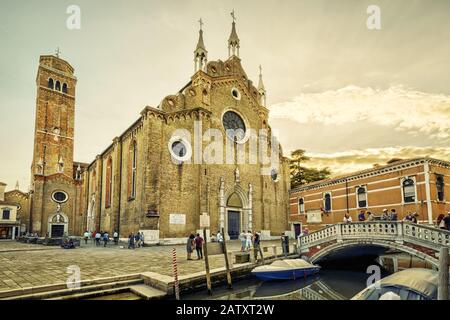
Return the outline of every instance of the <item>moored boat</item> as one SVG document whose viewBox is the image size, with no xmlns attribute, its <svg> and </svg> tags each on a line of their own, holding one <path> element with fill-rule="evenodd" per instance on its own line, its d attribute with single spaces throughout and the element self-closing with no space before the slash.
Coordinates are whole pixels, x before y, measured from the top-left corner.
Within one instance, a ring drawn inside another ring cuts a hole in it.
<svg viewBox="0 0 450 320">
<path fill-rule="evenodd" d="M 254 268 L 252 272 L 255 276 L 264 281 L 277 280 L 293 280 L 310 276 L 318 273 L 321 267 L 314 265 L 302 259 L 285 259 L 283 260 L 278 260 L 269 265 L 265 265 Z"/>
</svg>

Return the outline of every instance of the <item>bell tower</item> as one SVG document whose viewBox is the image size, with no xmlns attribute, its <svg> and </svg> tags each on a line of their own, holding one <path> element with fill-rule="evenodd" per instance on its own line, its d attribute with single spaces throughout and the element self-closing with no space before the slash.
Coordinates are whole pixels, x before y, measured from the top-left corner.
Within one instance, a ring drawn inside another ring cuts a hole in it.
<svg viewBox="0 0 450 320">
<path fill-rule="evenodd" d="M 75 98 L 75 88 L 77 79 L 73 75 L 74 70 L 70 64 L 59 57 L 59 51 L 55 56 L 51 55 L 45 55 L 40 57 L 38 71 L 36 81 L 37 89 L 34 146 L 33 158 L 31 170 L 32 176 L 36 175 L 47 176 L 60 173 L 72 178 L 73 172 L 74 128 Z"/>
<path fill-rule="evenodd" d="M 74 154 L 75 89 L 77 80 L 75 76 L 73 67 L 66 61 L 60 58 L 58 49 L 55 55 L 44 55 L 40 57 L 36 81 L 37 91 L 33 157 L 31 167 L 32 196 L 31 209 L 32 232 L 36 232 L 41 236 L 59 237 L 66 233 L 74 233 L 75 210 L 74 201 L 77 197 L 77 182 L 75 175 L 73 158 Z"/>
</svg>

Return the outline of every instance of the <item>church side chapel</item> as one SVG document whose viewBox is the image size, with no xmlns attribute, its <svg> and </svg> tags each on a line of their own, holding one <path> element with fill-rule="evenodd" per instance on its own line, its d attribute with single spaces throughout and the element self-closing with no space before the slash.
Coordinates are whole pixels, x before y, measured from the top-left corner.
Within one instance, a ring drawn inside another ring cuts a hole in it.
<svg viewBox="0 0 450 320">
<path fill-rule="evenodd" d="M 203 23 L 201 19 L 198 42 L 194 52 L 194 73 L 188 83 L 179 91 L 165 97 L 159 105 L 145 107 L 136 121 L 89 164 L 74 162 L 73 157 L 76 77 L 72 66 L 57 55 L 41 56 L 37 79 L 36 129 L 32 167 L 32 190 L 30 194 L 29 230 L 43 236 L 58 237 L 64 234 L 81 235 L 85 230 L 119 232 L 121 238 L 127 238 L 130 233 L 143 232 L 147 243 L 168 243 L 184 241 L 186 236 L 200 230 L 202 218 L 209 217 L 208 234 L 216 233 L 224 227 L 226 238 L 236 239 L 242 230 L 260 231 L 263 239 L 278 237 L 288 229 L 289 164 L 277 144 L 277 165 L 250 162 L 250 131 L 265 130 L 269 133 L 266 137 L 267 145 L 271 146 L 271 130 L 268 124 L 269 111 L 266 107 L 266 94 L 260 66 L 259 83 L 255 86 L 243 69 L 239 55 L 240 45 L 234 11 L 231 32 L 228 41 L 228 56 L 226 60 L 209 61 L 203 35 Z M 244 155 L 244 161 L 206 163 L 203 158 L 204 154 L 211 151 L 211 141 L 222 144 L 225 155 L 227 146 L 231 146 L 235 161 L 238 154 Z M 211 128 L 222 134 L 220 138 L 207 136 Z M 238 133 L 233 136 L 227 131 L 238 129 Z"/>
</svg>

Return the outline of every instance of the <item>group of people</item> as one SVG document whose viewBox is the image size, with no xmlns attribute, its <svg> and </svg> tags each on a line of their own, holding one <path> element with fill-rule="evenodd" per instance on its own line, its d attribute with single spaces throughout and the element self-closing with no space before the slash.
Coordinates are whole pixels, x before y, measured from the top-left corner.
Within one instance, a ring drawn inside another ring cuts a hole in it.
<svg viewBox="0 0 450 320">
<path fill-rule="evenodd" d="M 259 251 L 260 253 L 260 234 L 257 232 L 252 233 L 250 230 L 246 232 L 243 230 L 239 236 L 241 243 L 241 252 L 245 252 L 250 251 L 253 247 L 254 251 L 254 256 L 256 261 Z M 187 256 L 187 260 L 192 260 L 192 253 L 196 250 L 198 260 L 203 259 L 203 250 L 204 240 L 198 232 L 196 235 L 192 234 L 188 237 L 186 246 Z M 211 242 L 217 242 L 222 245 L 222 250 L 224 241 L 223 235 L 219 231 L 215 235 L 214 232 L 211 236 Z"/>
<path fill-rule="evenodd" d="M 88 230 L 86 230 L 83 236 L 86 245 L 90 239 L 91 240 L 95 243 L 96 246 L 101 246 L 101 242 L 103 242 L 103 246 L 106 247 L 110 240 L 110 234 L 106 231 L 97 231 L 91 232 Z M 113 240 L 115 245 L 118 245 L 119 237 L 118 231 L 114 231 L 113 236 Z"/>
<path fill-rule="evenodd" d="M 450 230 L 450 212 L 448 212 L 447 215 L 443 214 L 439 215 L 436 221 L 436 227 L 446 230 Z M 389 209 L 383 209 L 383 213 L 379 218 L 379 220 L 384 221 L 398 221 L 398 217 L 397 213 L 395 209 L 387 210 Z M 369 211 L 366 212 L 362 209 L 358 215 L 358 221 L 361 222 L 368 221 L 368 222 L 376 220 L 374 214 Z M 419 215 L 417 212 L 408 212 L 406 216 L 403 219 L 403 221 L 408 221 L 417 224 Z M 343 217 L 343 222 L 348 223 L 353 222 L 351 216 L 347 213 Z"/>
<path fill-rule="evenodd" d="M 136 234 L 132 233 L 129 234 L 128 241 L 128 249 L 134 249 L 137 247 L 139 248 L 144 246 L 144 239 L 145 241 L 144 233 L 142 232 L 137 232 Z"/>
<path fill-rule="evenodd" d="M 450 212 L 448 212 L 447 215 L 441 214 L 438 217 L 436 223 L 438 228 L 450 231 Z"/>
<path fill-rule="evenodd" d="M 195 247 L 195 249 L 197 254 L 197 258 L 198 260 L 203 259 L 203 246 L 204 240 L 200 235 L 198 232 L 196 235 L 192 234 L 188 237 L 186 249 L 187 251 L 187 260 L 193 260 L 192 257 L 192 253 Z M 223 243 L 223 239 L 222 237 L 222 241 Z"/>
</svg>

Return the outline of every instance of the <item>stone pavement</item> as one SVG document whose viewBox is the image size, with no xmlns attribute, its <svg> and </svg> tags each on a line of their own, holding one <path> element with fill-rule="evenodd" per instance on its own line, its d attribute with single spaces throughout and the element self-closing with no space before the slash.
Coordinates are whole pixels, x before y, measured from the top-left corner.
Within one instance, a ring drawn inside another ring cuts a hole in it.
<svg viewBox="0 0 450 320">
<path fill-rule="evenodd" d="M 1 241 L 0 246 L 0 291 L 5 291 L 15 289 L 38 286 L 49 284 L 65 283 L 70 274 L 66 269 L 70 266 L 79 266 L 81 274 L 81 280 L 88 280 L 150 271 L 165 275 L 172 276 L 172 249 L 176 247 L 179 275 L 186 275 L 204 270 L 204 260 L 186 261 L 185 245 L 165 246 L 153 246 L 131 250 L 110 244 L 107 248 L 93 246 L 92 244 L 84 245 L 76 249 L 63 249 L 56 247 L 47 247 L 40 245 L 26 244 L 10 241 Z M 210 255 L 210 269 L 225 267 L 224 255 Z M 240 251 L 240 241 L 227 242 L 228 251 Z M 278 245 L 277 251 L 281 252 L 280 241 L 263 241 L 260 246 Z M 197 254 L 193 253 L 194 260 Z"/>
</svg>

